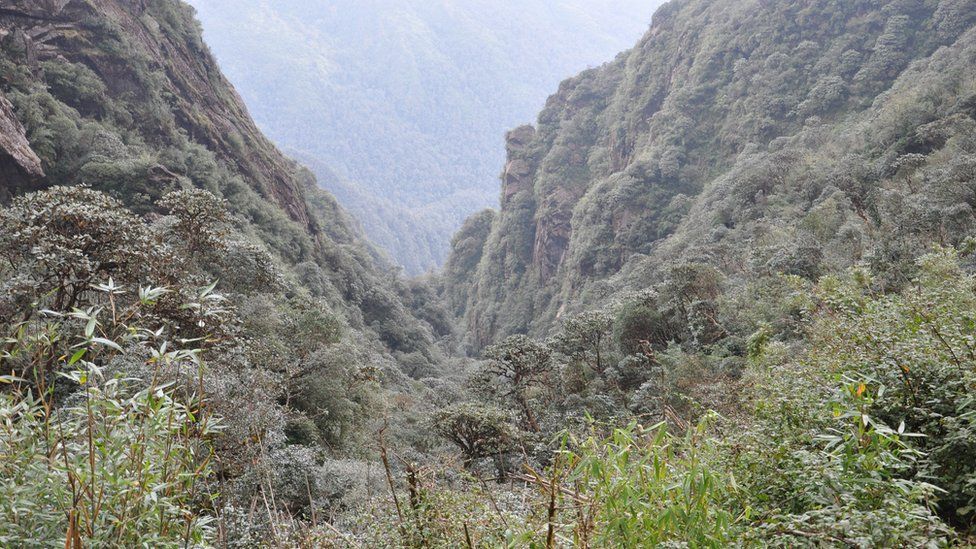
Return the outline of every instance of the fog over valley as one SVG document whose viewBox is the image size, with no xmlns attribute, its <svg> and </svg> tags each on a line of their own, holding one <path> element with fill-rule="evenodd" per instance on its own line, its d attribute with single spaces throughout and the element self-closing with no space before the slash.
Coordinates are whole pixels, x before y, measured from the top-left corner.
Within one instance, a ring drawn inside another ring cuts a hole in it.
<svg viewBox="0 0 976 549">
<path fill-rule="evenodd" d="M 504 132 L 532 121 L 561 81 L 586 68 L 601 65 L 629 47 L 645 32 L 659 0 L 190 0 L 202 20 L 206 40 L 262 129 L 291 155 L 312 168 L 319 180 L 364 227 L 367 235 L 413 275 L 444 264 L 452 236 L 467 216 L 485 207 L 498 207 L 499 176 L 504 166 Z"/>
</svg>

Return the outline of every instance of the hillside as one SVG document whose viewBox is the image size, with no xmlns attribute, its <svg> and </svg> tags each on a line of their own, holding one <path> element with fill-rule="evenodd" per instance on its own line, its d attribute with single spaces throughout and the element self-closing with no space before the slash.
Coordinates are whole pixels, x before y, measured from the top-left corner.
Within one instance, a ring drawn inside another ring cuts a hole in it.
<svg viewBox="0 0 976 549">
<path fill-rule="evenodd" d="M 15 174 L 2 185 L 5 196 L 55 185 L 88 185 L 118 199 L 138 213 L 152 212 L 152 204 L 169 191 L 187 188 L 203 188 L 229 201 L 231 214 L 244 233 L 263 246 L 289 271 L 299 266 L 303 276 L 321 279 L 317 291 L 350 314 L 359 326 L 373 322 L 369 308 L 402 307 L 397 297 L 378 297 L 389 302 L 371 304 L 364 296 L 367 287 L 388 285 L 374 254 L 351 220 L 330 195 L 318 189 L 312 174 L 285 156 L 257 129 L 245 106 L 204 45 L 191 10 L 180 2 L 160 1 L 134 3 L 70 1 L 35 7 L 28 3 L 5 2 L 3 17 L 4 68 L 0 104 L 4 126 L 4 173 Z"/>
<path fill-rule="evenodd" d="M 428 388 L 408 377 L 431 375 L 447 360 L 436 341 L 450 332 L 433 305 L 424 309 L 423 287 L 397 279 L 332 196 L 319 188 L 312 173 L 284 156 L 259 130 L 204 43 L 191 7 L 176 0 L 1 0 L 0 5 L 0 424 L 0 545 L 23 546 L 23 540 L 70 547 L 184 544 L 214 538 L 204 514 L 224 516 L 221 528 L 230 528 L 234 508 L 251 504 L 273 469 L 369 452 L 362 442 L 383 423 L 397 428 L 421 415 L 428 399 L 400 405 L 394 418 L 384 420 L 389 402 L 423 395 Z M 265 520 L 241 526 L 234 539 L 268 535 L 270 515 Z M 102 484 L 102 492 L 78 495 L 76 480 L 81 477 Z M 76 408 L 80 395 L 100 421 L 96 429 Z M 85 427 L 93 445 L 85 455 L 75 443 Z M 40 449 L 42 439 L 49 449 L 63 446 L 63 461 Z M 200 499 L 205 482 L 214 498 Z M 103 506 L 117 514 L 90 512 Z M 43 485 L 40 495 L 25 491 Z"/>
<path fill-rule="evenodd" d="M 478 456 L 464 428 L 492 436 L 491 448 L 511 448 L 494 409 L 508 410 L 524 441 L 563 440 L 540 472 L 517 476 L 541 494 L 527 517 L 544 516 L 522 540 L 565 535 L 577 546 L 656 546 L 675 542 L 698 546 L 972 546 L 976 448 L 972 394 L 976 387 L 976 359 L 971 342 L 974 297 L 976 122 L 976 7 L 967 1 L 739 2 L 719 0 L 672 0 L 656 13 L 650 30 L 635 48 L 608 64 L 564 82 L 533 125 L 509 132 L 499 211 L 472 216 L 457 235 L 441 283 L 447 305 L 466 325 L 466 349 L 489 360 L 472 390 L 461 405 L 438 416 L 443 432 L 464 456 Z M 464 516 L 495 536 L 507 521 L 472 512 Z"/>
<path fill-rule="evenodd" d="M 271 2 L 266 0 L 194 0 L 209 42 L 223 66 L 273 140 L 314 170 L 320 181 L 362 223 L 368 236 L 414 276 L 444 263 L 451 235 L 465 218 L 479 209 L 497 205 L 497 171 L 503 160 L 503 134 L 508 127 L 530 121 L 559 81 L 589 66 L 600 65 L 630 45 L 643 33 L 658 0 L 599 2 L 577 0 L 509 2 L 488 1 L 370 2 L 344 0 Z"/>
<path fill-rule="evenodd" d="M 456 308 L 463 308 L 475 349 L 511 332 L 545 334 L 559 317 L 585 304 L 602 304 L 615 294 L 664 282 L 673 268 L 689 263 L 718 269 L 732 286 L 771 272 L 788 272 L 813 278 L 864 261 L 895 271 L 905 268 L 929 242 L 957 243 L 967 236 L 972 217 L 962 184 L 968 179 L 971 154 L 966 148 L 972 110 L 970 29 L 976 16 L 966 2 L 817 2 L 813 4 L 677 0 L 657 12 L 651 30 L 635 48 L 612 63 L 564 82 L 533 126 L 510 132 L 500 211 L 478 254 L 480 263 L 448 273 Z M 472 242 L 454 255 L 471 256 Z"/>
</svg>

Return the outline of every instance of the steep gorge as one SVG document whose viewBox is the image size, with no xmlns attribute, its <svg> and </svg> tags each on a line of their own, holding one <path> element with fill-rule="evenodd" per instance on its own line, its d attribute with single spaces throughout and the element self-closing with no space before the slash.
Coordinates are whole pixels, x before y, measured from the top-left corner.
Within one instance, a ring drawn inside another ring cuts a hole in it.
<svg viewBox="0 0 976 549">
<path fill-rule="evenodd" d="M 388 0 L 380 3 L 355 0 L 191 0 L 204 26 L 205 35 L 227 74 L 248 102 L 258 123 L 285 150 L 316 172 L 320 181 L 361 223 L 368 237 L 414 277 L 444 264 L 452 231 L 470 214 L 497 203 L 495 188 L 503 151 L 503 133 L 510 126 L 531 120 L 558 81 L 584 68 L 601 64 L 640 37 L 660 0 L 526 0 L 514 3 L 485 0 L 443 1 Z"/>
<path fill-rule="evenodd" d="M 557 539 L 587 547 L 716 546 L 964 546 L 973 536 L 976 499 L 976 341 L 976 14 L 972 0 L 671 0 L 637 48 L 563 83 L 535 124 L 509 131 L 498 211 L 484 210 L 463 224 L 443 274 L 406 281 L 372 249 L 336 201 L 262 136 L 204 45 L 191 9 L 180 0 L 0 0 L 0 455 L 0 545 L 171 546 L 553 547 Z"/>
</svg>

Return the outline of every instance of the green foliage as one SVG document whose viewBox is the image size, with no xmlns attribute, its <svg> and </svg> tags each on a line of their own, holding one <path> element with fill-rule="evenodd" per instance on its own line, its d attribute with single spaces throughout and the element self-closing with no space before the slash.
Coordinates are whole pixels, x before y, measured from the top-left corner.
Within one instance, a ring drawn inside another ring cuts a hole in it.
<svg viewBox="0 0 976 549">
<path fill-rule="evenodd" d="M 815 321 L 805 331 L 807 350 L 790 353 L 766 324 L 755 333 L 748 346 L 752 367 L 739 391 L 747 406 L 738 406 L 730 419 L 705 411 L 696 427 L 684 419 L 697 414 L 674 398 L 674 394 L 696 395 L 693 385 L 706 385 L 705 367 L 716 359 L 675 346 L 652 357 L 663 378 L 651 378 L 660 397 L 650 408 L 663 409 L 666 422 L 645 430 L 634 424 L 602 436 L 595 427 L 576 435 L 572 424 L 544 470 L 518 477 L 539 490 L 522 527 L 511 531 L 506 543 L 515 546 L 621 546 L 634 547 L 679 544 L 702 547 L 743 546 L 943 546 L 953 539 L 952 524 L 965 533 L 971 526 L 971 484 L 973 366 L 969 351 L 976 285 L 952 250 L 940 250 L 919 259 L 920 277 L 901 294 L 877 294 L 864 271 L 826 278 L 814 289 L 805 291 Z M 474 510 L 454 507 L 455 524 L 477 524 L 483 520 Z M 521 338 L 502 347 L 509 354 L 528 345 Z M 685 435 L 670 436 L 668 422 Z"/>
<path fill-rule="evenodd" d="M 745 538 L 777 546 L 817 543 L 869 546 L 942 544 L 950 531 L 931 510 L 931 501 L 939 489 L 924 481 L 903 478 L 923 455 L 911 445 L 913 434 L 902 429 L 893 429 L 873 418 L 867 408 L 871 398 L 863 386 L 846 378 L 825 393 L 823 383 L 833 378 L 821 371 L 806 369 L 789 369 L 790 382 L 773 381 L 761 389 L 770 393 L 789 387 L 790 393 L 764 402 L 760 411 L 761 423 L 744 437 L 737 437 L 728 441 L 732 448 L 746 448 L 736 456 L 735 466 L 743 497 L 752 517 L 754 529 L 744 532 Z M 787 375 L 780 368 L 774 375 Z"/>
<path fill-rule="evenodd" d="M 748 358 L 753 361 L 759 361 L 765 355 L 771 341 L 772 335 L 770 326 L 764 324 L 753 334 L 748 338 L 747 347 Z"/>
<path fill-rule="evenodd" d="M 82 112 L 97 112 L 101 107 L 102 98 L 107 91 L 105 84 L 91 69 L 84 65 L 80 64 L 53 62 L 46 62 L 41 64 L 45 74 L 45 79 L 49 86 L 52 94 L 56 97 L 64 97 L 70 101 L 68 105 Z"/>
<path fill-rule="evenodd" d="M 554 347 L 559 351 L 574 360 L 583 362 L 599 376 L 605 376 L 613 358 L 608 355 L 612 329 L 612 318 L 609 314 L 598 312 L 589 312 L 577 315 L 564 322 L 561 330 L 554 340 Z"/>
<path fill-rule="evenodd" d="M 113 277 L 121 283 L 136 283 L 144 281 L 166 283 L 175 272 L 174 257 L 145 224 L 115 200 L 93 190 L 81 187 L 55 187 L 50 190 L 18 197 L 9 208 L 0 210 L 0 251 L 5 263 L 0 269 L 4 282 L 3 299 L 11 319 L 19 310 L 28 320 L 31 308 L 25 307 L 45 297 L 54 311 L 69 311 L 81 305 L 84 294 L 90 292 L 94 283 Z"/>
<path fill-rule="evenodd" d="M 64 545 L 66 531 L 71 544 L 130 544 L 216 543 L 215 530 L 226 533 L 235 519 L 233 510 L 261 494 L 277 493 L 288 512 L 306 512 L 309 498 L 296 481 L 315 459 L 298 460 L 290 476 L 271 466 L 292 455 L 317 456 L 322 449 L 363 448 L 362 431 L 382 404 L 376 370 L 368 365 L 370 351 L 349 338 L 349 327 L 328 303 L 301 293 L 286 298 L 271 256 L 256 247 L 250 256 L 255 267 L 241 277 L 226 277 L 233 301 L 215 291 L 216 283 L 199 287 L 209 274 L 244 268 L 236 244 L 242 237 L 229 222 L 225 202 L 204 191 L 171 193 L 157 204 L 173 214 L 152 225 L 104 194 L 85 187 L 56 187 L 19 197 L 0 213 L 5 229 L 0 245 L 6 314 L 0 324 L 0 380 L 13 382 L 12 390 L 0 392 L 11 436 L 9 471 L 24 469 L 3 486 L 10 496 L 11 531 L 0 529 L 6 544 Z M 241 531 L 242 539 L 275 539 L 276 524 L 289 522 L 270 508 Z M 29 499 L 34 483 L 51 486 L 50 497 Z M 172 349 L 192 344 L 203 349 L 185 352 Z M 219 462 L 219 483 L 210 462 Z M 198 360 L 207 355 L 207 368 Z"/>
<path fill-rule="evenodd" d="M 512 336 L 500 344 L 490 347 L 484 353 L 488 360 L 483 371 L 489 383 L 500 382 L 499 396 L 503 401 L 507 400 L 514 403 L 519 408 L 524 427 L 532 431 L 539 431 L 540 427 L 536 419 L 531 400 L 534 394 L 540 387 L 545 387 L 546 376 L 552 371 L 551 350 L 549 346 L 532 340 L 524 336 Z"/>
<path fill-rule="evenodd" d="M 472 290 L 470 286 L 475 277 L 492 225 L 496 217 L 496 213 L 492 210 L 486 210 L 467 220 L 452 240 L 451 253 L 444 268 L 444 279 L 446 299 L 452 313 L 456 316 L 461 316 L 468 305 Z"/>
<path fill-rule="evenodd" d="M 480 214 L 464 227 L 444 277 L 402 282 L 360 239 L 337 204 L 258 135 L 209 61 L 185 7 L 160 0 L 147 3 L 137 17 L 92 16 L 42 49 L 39 67 L 8 32 L 0 43 L 0 90 L 10 99 L 49 175 L 40 193 L 4 189 L 14 199 L 0 213 L 0 455 L 0 544 L 18 546 L 157 545 L 570 546 L 945 546 L 973 533 L 976 502 L 976 296 L 972 249 L 976 140 L 971 69 L 976 40 L 960 2 L 766 2 L 759 11 L 749 4 L 688 0 L 668 4 L 639 48 L 569 82 L 549 102 L 537 128 L 510 132 L 501 212 Z M 444 358 L 444 349 L 487 347 L 484 362 Z M 489 457 L 504 484 L 490 484 L 479 476 Z M 455 330 L 453 315 L 466 315 L 467 331 Z"/>
<path fill-rule="evenodd" d="M 140 288 L 136 299 L 110 280 L 91 291 L 105 298 L 105 305 L 64 314 L 48 310 L 40 311 L 36 319 L 2 327 L 10 336 L 3 341 L 0 365 L 11 390 L 0 392 L 0 472 L 4 481 L 0 485 L 0 539 L 6 545 L 21 547 L 208 544 L 214 539 L 213 516 L 208 513 L 214 498 L 207 483 L 213 471 L 213 441 L 220 431 L 220 423 L 211 413 L 207 395 L 192 380 L 203 377 L 202 349 L 178 350 L 170 343 L 174 326 L 168 323 L 157 329 L 159 299 L 168 292 L 165 288 Z M 108 373 L 115 362 L 140 357 L 153 374 L 148 382 Z M 220 317 L 216 294 L 204 294 L 204 301 L 195 305 L 200 319 Z M 181 339 L 184 344 L 204 343 Z"/>
<path fill-rule="evenodd" d="M 634 425 L 618 429 L 607 439 L 591 437 L 581 442 L 578 449 L 566 455 L 567 483 L 574 486 L 578 519 L 572 531 L 562 534 L 576 546 L 635 547 L 658 546 L 671 543 L 699 547 L 722 547 L 730 542 L 734 524 L 737 519 L 725 505 L 733 486 L 709 465 L 708 447 L 702 448 L 700 438 L 708 428 L 704 422 L 684 440 L 672 438 L 663 424 L 645 430 Z"/>
<path fill-rule="evenodd" d="M 934 484 L 945 492 L 935 495 L 940 513 L 949 522 L 971 530 L 974 526 L 976 459 L 976 432 L 973 421 L 973 390 L 976 386 L 976 363 L 972 331 L 976 317 L 976 282 L 971 275 L 963 272 L 954 250 L 939 250 L 918 259 L 919 275 L 912 288 L 899 295 L 875 295 L 866 287 L 851 281 L 825 280 L 823 299 L 833 314 L 830 327 L 824 326 L 815 341 L 817 366 L 834 373 L 850 377 L 862 385 L 867 401 L 866 412 L 882 421 L 919 435 L 913 446 L 923 453 L 910 475 Z"/>
<path fill-rule="evenodd" d="M 205 545 L 214 537 L 212 518 L 200 514 L 200 508 L 207 505 L 203 482 L 211 472 L 207 446 L 201 442 L 216 425 L 198 422 L 189 406 L 174 399 L 168 391 L 151 387 L 132 394 L 116 380 L 100 388 L 87 388 L 83 405 L 62 409 L 52 416 L 43 401 L 28 395 L 12 396 L 0 393 L 0 449 L 4 456 L 0 468 L 4 481 L 0 486 L 0 544 L 19 547 L 64 547 L 66 536 L 71 546 L 151 546 L 184 544 Z"/>
<path fill-rule="evenodd" d="M 546 337 L 564 314 L 605 306 L 640 289 L 653 287 L 663 295 L 654 308 L 674 324 L 672 341 L 708 347 L 732 336 L 745 339 L 756 326 L 731 334 L 738 311 L 718 311 L 715 298 L 774 273 L 815 279 L 868 259 L 886 288 L 897 289 L 913 277 L 914 261 L 930 243 L 957 244 L 973 231 L 972 205 L 962 190 L 971 178 L 974 126 L 968 108 L 959 109 L 958 98 L 972 95 L 968 52 L 972 52 L 971 18 L 944 35 L 932 30 L 946 24 L 946 13 L 961 13 L 957 2 L 822 2 L 780 2 L 756 7 L 728 2 L 686 1 L 664 6 L 642 43 L 613 62 L 567 81 L 542 112 L 536 132 L 512 132 L 502 207 L 485 242 L 478 270 L 446 285 L 475 289 L 463 314 L 478 346 L 517 332 Z M 723 274 L 718 293 L 689 299 L 659 285 L 699 281 L 709 267 Z"/>
<path fill-rule="evenodd" d="M 657 309 L 656 300 L 654 294 L 643 294 L 634 299 L 626 301 L 619 309 L 614 324 L 615 328 L 614 337 L 619 347 L 629 354 L 637 353 L 649 347 L 657 349 L 666 348 L 669 343 L 677 339 L 677 329 L 670 325 L 670 319 Z"/>
<path fill-rule="evenodd" d="M 509 451 L 514 441 L 515 433 L 510 423 L 510 417 L 500 410 L 473 404 L 462 404 L 440 410 L 433 415 L 431 421 L 436 432 L 456 445 L 463 454 L 466 467 L 470 467 L 474 461 L 482 458 L 498 456 Z"/>
<path fill-rule="evenodd" d="M 290 393 L 290 404 L 297 410 L 306 413 L 318 428 L 320 436 L 332 448 L 354 447 L 365 442 L 358 439 L 363 428 L 380 405 L 375 373 L 358 354 L 358 350 L 352 345 L 347 344 L 333 347 L 321 347 L 288 369 L 285 388 Z"/>
<path fill-rule="evenodd" d="M 7 39 L 0 41 L 0 62 L 4 67 L 0 90 L 11 102 L 47 175 L 40 187 L 86 185 L 119 201 L 107 211 L 116 211 L 122 206 L 141 216 L 172 211 L 170 243 L 180 261 L 194 261 L 188 269 L 203 271 L 206 279 L 219 279 L 227 290 L 284 292 L 283 284 L 290 281 L 306 286 L 359 330 L 377 330 L 389 345 L 433 359 L 431 329 L 407 310 L 408 291 L 386 274 L 376 253 L 362 240 L 353 222 L 330 195 L 318 189 L 313 176 L 284 157 L 261 136 L 200 39 L 200 30 L 189 7 L 174 0 L 155 0 L 142 8 L 125 5 L 117 12 L 82 9 L 70 29 L 50 29 L 51 50 L 35 59 L 12 37 L 22 31 L 31 36 L 40 23 L 32 19 L 4 20 Z M 16 195 L 34 188 L 4 190 Z"/>
<path fill-rule="evenodd" d="M 219 247 L 227 232 L 225 226 L 228 216 L 227 203 L 206 191 L 196 189 L 187 191 L 176 191 L 168 194 L 161 200 L 157 204 L 176 218 L 176 224 L 174 228 L 175 236 L 181 240 L 191 258 L 202 249 Z"/>
</svg>

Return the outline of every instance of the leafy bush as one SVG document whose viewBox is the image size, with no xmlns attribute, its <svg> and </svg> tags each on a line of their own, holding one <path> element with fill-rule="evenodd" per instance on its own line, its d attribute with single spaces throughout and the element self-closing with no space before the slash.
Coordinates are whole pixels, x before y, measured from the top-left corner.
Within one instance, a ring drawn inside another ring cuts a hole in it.
<svg viewBox="0 0 976 549">
<path fill-rule="evenodd" d="M 54 187 L 48 190 L 17 197 L 10 208 L 0 210 L 0 252 L 4 260 L 0 273 L 6 275 L 3 299 L 15 303 L 21 315 L 29 315 L 31 307 L 23 307 L 43 298 L 46 306 L 56 311 L 66 312 L 80 306 L 96 282 L 103 282 L 110 277 L 123 284 L 154 283 L 159 284 L 172 281 L 178 267 L 177 259 L 152 231 L 138 218 L 116 201 L 101 193 L 84 187 Z M 10 319 L 17 313 L 12 309 L 7 312 Z"/>
<path fill-rule="evenodd" d="M 571 540 L 575 546 L 642 547 L 679 543 L 695 547 L 720 547 L 730 542 L 735 517 L 726 505 L 728 492 L 734 488 L 709 463 L 708 448 L 702 438 L 708 427 L 707 422 L 700 425 L 683 440 L 672 437 L 663 423 L 645 430 L 634 424 L 616 430 L 607 440 L 591 436 L 579 444 L 579 449 L 563 455 L 564 465 L 557 460 L 555 477 L 565 475 L 565 484 L 571 488 L 553 496 L 554 487 L 549 487 L 550 496 L 565 501 L 578 517 L 570 531 L 549 535 Z"/>
<path fill-rule="evenodd" d="M 935 496 L 941 515 L 951 523 L 969 529 L 976 527 L 976 429 L 973 394 L 976 384 L 976 346 L 972 334 L 976 321 L 976 279 L 962 270 L 956 252 L 950 249 L 941 249 L 918 259 L 919 275 L 911 288 L 898 295 L 879 295 L 870 290 L 869 280 L 828 279 L 824 281 L 822 297 L 830 315 L 830 325 L 822 325 L 813 342 L 817 365 L 825 370 L 852 378 L 863 385 L 865 393 L 870 396 L 870 414 L 879 420 L 919 434 L 912 445 L 925 454 L 905 476 L 929 481 L 943 491 Z"/>
<path fill-rule="evenodd" d="M 632 354 L 640 352 L 648 346 L 658 350 L 666 348 L 668 344 L 677 339 L 678 335 L 678 329 L 672 326 L 668 317 L 657 309 L 657 296 L 649 292 L 645 292 L 633 299 L 628 300 L 620 306 L 614 324 L 614 336 L 618 345 L 625 353 Z"/>
<path fill-rule="evenodd" d="M 132 305 L 123 305 L 123 290 L 111 283 L 96 289 L 107 296 L 108 306 L 63 314 L 45 310 L 40 319 L 13 325 L 13 336 L 4 341 L 0 365 L 8 373 L 0 378 L 11 386 L 11 391 L 0 392 L 0 479 L 0 542 L 20 547 L 208 544 L 215 537 L 209 510 L 213 499 L 207 483 L 213 464 L 212 441 L 221 427 L 208 409 L 207 396 L 195 388 L 192 380 L 204 374 L 199 350 L 175 350 L 169 345 L 167 328 L 147 329 L 155 302 L 165 290 L 144 288 Z M 119 376 L 107 378 L 106 372 L 111 361 L 132 354 L 145 356 L 145 364 L 155 373 L 147 385 Z M 176 382 L 183 371 L 191 380 L 189 385 Z"/>
<path fill-rule="evenodd" d="M 511 449 L 515 438 L 515 430 L 510 424 L 510 417 L 503 411 L 473 404 L 461 404 L 444 409 L 435 413 L 431 419 L 435 432 L 454 443 L 462 453 L 465 467 L 470 468 L 476 460 L 488 457 L 499 457 Z M 504 471 L 499 471 L 501 477 L 504 477 Z"/>
</svg>

